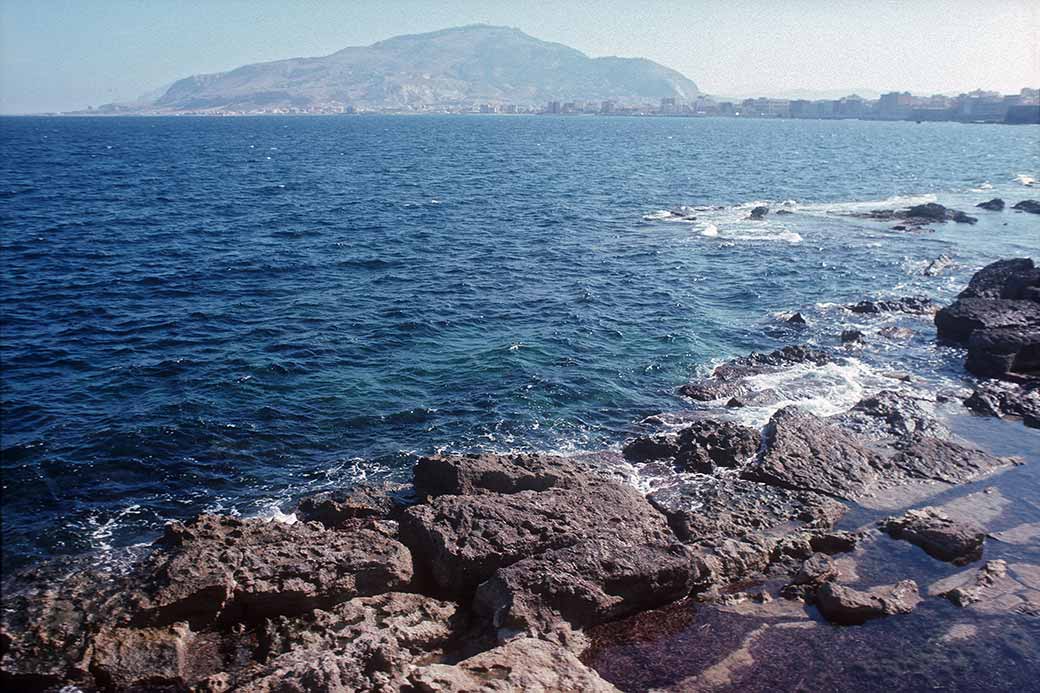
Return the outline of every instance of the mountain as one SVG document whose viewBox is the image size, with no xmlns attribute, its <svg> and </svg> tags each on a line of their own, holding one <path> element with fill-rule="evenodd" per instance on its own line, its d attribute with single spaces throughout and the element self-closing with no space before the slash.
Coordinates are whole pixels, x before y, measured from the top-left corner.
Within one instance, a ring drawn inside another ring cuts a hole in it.
<svg viewBox="0 0 1040 693">
<path fill-rule="evenodd" d="M 324 57 L 289 59 L 243 66 L 227 72 L 192 76 L 173 83 L 147 110 L 165 112 L 209 110 L 216 111 L 268 110 L 290 107 L 305 108 L 336 104 L 364 109 L 395 108 L 420 110 L 430 106 L 463 106 L 483 103 L 542 104 L 551 100 L 615 100 L 621 102 L 655 102 L 667 96 L 682 100 L 698 95 L 697 85 L 680 73 L 645 59 L 609 57 L 591 58 L 573 48 L 532 38 L 518 29 L 485 25 L 474 25 L 421 34 L 399 36 L 364 47 L 350 47 Z"/>
</svg>

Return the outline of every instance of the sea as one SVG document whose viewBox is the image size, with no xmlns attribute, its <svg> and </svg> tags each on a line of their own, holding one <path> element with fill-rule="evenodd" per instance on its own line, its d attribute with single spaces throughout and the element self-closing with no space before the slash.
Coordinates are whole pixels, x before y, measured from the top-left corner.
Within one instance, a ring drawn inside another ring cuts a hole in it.
<svg viewBox="0 0 1040 693">
<path fill-rule="evenodd" d="M 962 349 L 936 343 L 930 316 L 854 314 L 843 307 L 861 300 L 909 295 L 949 301 L 979 267 L 1003 257 L 1040 255 L 1040 217 L 1010 210 L 989 213 L 973 206 L 996 196 L 1013 203 L 1040 196 L 1040 127 L 906 122 L 516 116 L 346 116 L 342 117 L 0 118 L 0 268 L 2 392 L 3 569 L 6 574 L 39 561 L 88 552 L 113 563 L 156 538 L 165 523 L 206 511 L 288 519 L 301 495 L 371 481 L 407 479 L 416 456 L 436 451 L 525 450 L 573 454 L 616 449 L 663 414 L 680 419 L 696 405 L 677 396 L 677 388 L 728 357 L 807 342 L 845 354 L 835 365 L 790 370 L 761 385 L 822 415 L 839 412 L 908 371 L 935 389 L 966 386 Z M 851 214 L 928 202 L 965 210 L 979 221 L 906 232 Z M 864 349 L 843 350 L 840 334 L 850 328 L 867 333 Z M 729 411 L 748 424 L 765 424 L 770 407 Z M 762 220 L 748 219 L 752 207 L 771 208 Z M 797 311 L 808 325 L 786 322 Z"/>
</svg>

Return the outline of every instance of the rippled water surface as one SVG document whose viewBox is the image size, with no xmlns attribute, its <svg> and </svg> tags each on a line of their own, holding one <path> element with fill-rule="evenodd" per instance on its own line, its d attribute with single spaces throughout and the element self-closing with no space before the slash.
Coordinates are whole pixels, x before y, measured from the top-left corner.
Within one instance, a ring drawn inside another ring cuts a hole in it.
<svg viewBox="0 0 1040 693">
<path fill-rule="evenodd" d="M 685 408 L 674 389 L 697 371 L 724 357 L 803 340 L 832 345 L 854 317 L 833 305 L 872 296 L 922 294 L 947 300 L 980 265 L 1002 256 L 1038 254 L 1040 218 L 1015 212 L 980 213 L 977 226 L 947 224 L 930 233 L 902 233 L 843 213 L 933 200 L 963 209 L 996 195 L 1013 202 L 1040 195 L 1022 182 L 1040 176 L 1040 129 L 1033 127 L 857 122 L 515 117 L 393 117 L 287 118 L 0 119 L 0 219 L 2 223 L 3 527 L 5 571 L 39 557 L 148 541 L 165 520 L 208 510 L 271 513 L 308 489 L 406 473 L 415 454 L 442 448 L 578 450 L 617 445 L 648 414 Z M 870 387 L 872 371 L 893 366 L 959 378 L 958 352 L 933 346 L 927 319 L 909 319 L 922 332 L 907 343 L 875 346 L 846 367 L 789 388 L 817 388 L 804 397 L 838 407 Z M 927 262 L 943 253 L 955 267 L 933 278 L 922 273 Z M 712 207 L 680 221 L 661 213 L 681 205 Z M 784 310 L 809 317 L 811 327 L 799 332 L 782 321 Z M 746 219 L 754 204 L 769 204 L 775 212 L 761 222 Z"/>
</svg>

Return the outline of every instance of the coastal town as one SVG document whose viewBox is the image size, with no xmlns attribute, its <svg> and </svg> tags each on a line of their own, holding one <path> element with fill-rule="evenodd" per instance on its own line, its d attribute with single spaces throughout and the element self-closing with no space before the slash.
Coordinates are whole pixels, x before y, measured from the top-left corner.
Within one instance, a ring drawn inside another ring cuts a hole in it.
<svg viewBox="0 0 1040 693">
<path fill-rule="evenodd" d="M 639 103 L 608 100 L 553 100 L 541 105 L 496 102 L 425 104 L 372 108 L 333 101 L 294 106 L 272 106 L 237 110 L 232 107 L 171 111 L 156 108 L 134 111 L 136 115 L 244 116 L 253 115 L 370 115 L 374 114 L 517 115 L 772 118 L 791 119 L 845 119 L 903 121 L 946 121 L 978 123 L 1040 124 L 1040 89 L 1024 88 L 1017 94 L 1003 94 L 979 89 L 954 96 L 940 94 L 921 96 L 906 91 L 885 93 L 875 100 L 853 94 L 837 99 L 814 100 L 761 97 L 738 100 L 699 95 L 687 102 L 674 97 L 662 98 L 658 103 Z M 77 113 L 75 115 L 109 115 L 132 114 L 124 104 L 109 104 Z"/>
</svg>

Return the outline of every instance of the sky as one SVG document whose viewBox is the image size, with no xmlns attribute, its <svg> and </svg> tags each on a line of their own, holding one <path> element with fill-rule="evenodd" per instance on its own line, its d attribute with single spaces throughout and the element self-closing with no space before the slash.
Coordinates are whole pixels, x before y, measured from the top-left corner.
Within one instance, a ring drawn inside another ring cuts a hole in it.
<svg viewBox="0 0 1040 693">
<path fill-rule="evenodd" d="M 328 54 L 347 46 L 366 45 L 396 35 L 477 23 L 513 26 L 543 40 L 561 42 L 593 56 L 645 57 L 685 73 L 706 93 L 727 96 L 789 96 L 791 91 L 907 90 L 917 94 L 958 93 L 981 87 L 1009 93 L 1040 85 L 1040 3 L 1035 0 L 739 0 L 583 0 L 375 0 L 245 0 L 0 0 L 0 114 L 69 110 L 134 99 L 188 75 L 222 71 L 253 62 Z"/>
</svg>

